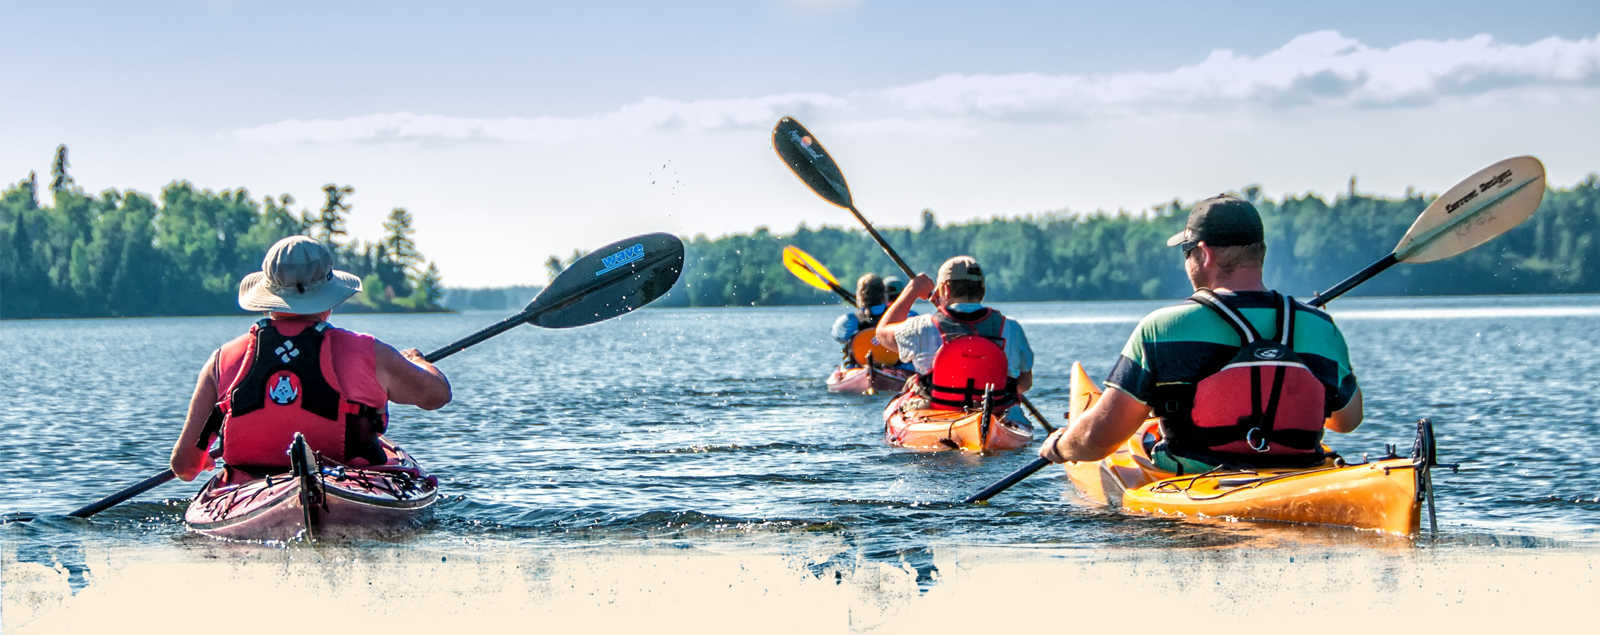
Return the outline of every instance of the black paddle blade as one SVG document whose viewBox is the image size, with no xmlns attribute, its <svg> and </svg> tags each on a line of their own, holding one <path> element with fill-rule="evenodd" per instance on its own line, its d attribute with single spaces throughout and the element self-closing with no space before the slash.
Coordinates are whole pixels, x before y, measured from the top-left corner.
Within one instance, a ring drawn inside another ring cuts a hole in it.
<svg viewBox="0 0 1600 635">
<path fill-rule="evenodd" d="M 817 194 L 832 204 L 849 209 L 853 204 L 847 183 L 839 167 L 816 138 L 794 118 L 785 117 L 778 122 L 773 131 L 773 144 L 777 153 L 795 175 Z"/>
<path fill-rule="evenodd" d="M 678 237 L 663 233 L 653 233 L 617 241 L 598 249 L 569 266 L 534 299 L 523 312 L 527 322 L 545 328 L 568 328 L 588 325 L 625 314 L 643 306 L 665 294 L 673 287 L 683 269 L 684 247 Z"/>
</svg>

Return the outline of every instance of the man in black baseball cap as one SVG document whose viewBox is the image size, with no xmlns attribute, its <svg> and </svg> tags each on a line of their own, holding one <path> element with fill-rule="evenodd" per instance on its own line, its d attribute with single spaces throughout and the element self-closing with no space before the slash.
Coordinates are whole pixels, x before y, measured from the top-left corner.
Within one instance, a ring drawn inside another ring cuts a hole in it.
<svg viewBox="0 0 1600 635">
<path fill-rule="evenodd" d="M 1252 245 L 1264 242 L 1264 233 L 1261 220 L 1254 206 L 1245 200 L 1225 194 L 1200 201 L 1191 211 L 1185 229 L 1169 239 L 1166 245 L 1181 247 L 1185 256 L 1201 242 L 1216 247 Z"/>
<path fill-rule="evenodd" d="M 1155 311 L 1140 322 L 1105 382 L 1107 390 L 1097 403 L 1045 441 L 1039 455 L 1054 462 L 1096 461 L 1109 455 L 1135 434 L 1152 414 L 1160 418 L 1161 442 L 1144 448 L 1159 469 L 1178 474 L 1195 474 L 1224 465 L 1232 467 L 1286 467 L 1277 463 L 1321 461 L 1319 447 L 1296 454 L 1298 448 L 1277 441 L 1274 430 L 1308 429 L 1316 432 L 1293 441 L 1319 441 L 1321 429 L 1351 432 L 1362 422 L 1362 400 L 1343 336 L 1327 314 L 1267 289 L 1262 278 L 1266 247 L 1262 220 L 1252 203 L 1228 194 L 1196 202 L 1183 229 L 1166 243 L 1182 250 L 1189 280 L 1197 292 L 1188 303 Z M 1257 382 L 1208 382 L 1202 391 L 1201 382 L 1220 373 L 1238 354 L 1250 329 L 1262 339 L 1272 339 L 1292 349 L 1322 389 L 1297 393 L 1316 402 L 1295 411 L 1295 420 L 1266 413 L 1262 431 L 1242 424 L 1225 429 L 1197 427 L 1203 413 L 1249 411 Z M 1293 338 L 1284 338 L 1283 324 L 1291 324 Z M 1224 438 L 1238 428 L 1240 439 Z"/>
</svg>

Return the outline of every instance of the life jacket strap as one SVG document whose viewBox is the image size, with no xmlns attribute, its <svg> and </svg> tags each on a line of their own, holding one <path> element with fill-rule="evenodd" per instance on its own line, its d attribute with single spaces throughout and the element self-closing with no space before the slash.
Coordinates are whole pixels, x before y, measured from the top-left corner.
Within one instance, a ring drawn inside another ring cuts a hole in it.
<svg viewBox="0 0 1600 635">
<path fill-rule="evenodd" d="M 1196 426 L 1187 426 L 1182 437 L 1182 446 L 1201 448 L 1219 446 L 1248 437 L 1252 443 L 1261 442 L 1290 448 L 1301 451 L 1311 451 L 1320 447 L 1321 435 L 1315 431 L 1293 429 L 1271 430 L 1246 420 L 1234 426 L 1203 428 Z"/>
<path fill-rule="evenodd" d="M 195 447 L 201 450 L 208 450 L 212 439 L 221 429 L 225 418 L 219 406 L 214 406 L 204 425 L 201 430 L 197 441 Z"/>
<path fill-rule="evenodd" d="M 1158 384 L 1151 405 L 1160 419 L 1173 453 L 1215 464 L 1219 458 L 1228 463 L 1259 463 L 1263 466 L 1287 461 L 1295 464 L 1320 459 L 1321 430 L 1291 429 L 1276 429 L 1274 425 L 1279 409 L 1289 368 L 1279 365 L 1250 365 L 1250 414 L 1240 418 L 1237 424 L 1202 428 L 1193 421 L 1197 384 Z M 1274 338 L 1264 338 L 1242 314 L 1209 289 L 1200 289 L 1190 299 L 1213 311 L 1240 337 L 1241 347 L 1278 345 L 1292 353 L 1297 310 L 1293 298 L 1273 292 L 1274 320 L 1279 330 Z M 1297 451 L 1301 454 L 1262 456 L 1257 461 L 1249 457 L 1224 456 L 1202 449 L 1219 447 L 1242 439 L 1257 452 L 1264 453 L 1276 446 Z"/>
<path fill-rule="evenodd" d="M 1252 412 L 1248 425 L 1243 424 L 1249 445 L 1258 452 L 1265 452 L 1271 447 L 1267 437 L 1271 436 L 1277 413 L 1285 377 L 1285 368 L 1275 366 L 1268 401 L 1264 409 L 1259 398 L 1262 393 L 1262 366 L 1251 366 L 1251 380 L 1250 403 Z M 1216 313 L 1237 332 L 1241 339 L 1241 349 L 1263 339 L 1249 321 L 1238 311 L 1228 305 L 1212 290 L 1203 288 L 1197 291 L 1191 299 Z M 1292 344 L 1295 313 L 1292 299 L 1273 290 L 1274 320 L 1280 330 L 1275 337 L 1268 340 L 1292 351 Z M 1233 427 L 1209 428 L 1209 430 L 1237 430 Z M 1251 436 L 1252 431 L 1262 433 Z"/>
<path fill-rule="evenodd" d="M 984 388 L 976 386 L 975 380 L 969 378 L 965 386 L 954 387 L 934 384 L 930 375 L 921 377 L 919 384 L 926 387 L 928 402 L 966 409 L 970 409 L 980 405 L 985 392 Z M 1008 377 L 1004 388 L 989 390 L 991 401 L 999 410 L 1002 405 L 1008 408 L 1016 402 L 1016 379 Z M 934 396 L 935 391 L 946 393 L 957 393 L 962 395 L 962 399 L 951 399 Z"/>
</svg>

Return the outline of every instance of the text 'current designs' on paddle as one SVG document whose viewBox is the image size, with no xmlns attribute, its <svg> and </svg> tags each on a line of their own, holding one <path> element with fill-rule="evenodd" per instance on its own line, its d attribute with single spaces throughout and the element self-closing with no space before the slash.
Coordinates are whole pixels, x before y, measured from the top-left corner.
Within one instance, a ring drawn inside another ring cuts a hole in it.
<svg viewBox="0 0 1600 635">
<path fill-rule="evenodd" d="M 1530 156 L 1520 156 L 1501 161 L 1480 170 L 1445 192 L 1420 215 L 1394 252 L 1400 262 L 1423 263 L 1443 259 L 1476 247 L 1523 222 L 1537 210 L 1545 191 L 1545 168 L 1539 160 Z"/>
</svg>

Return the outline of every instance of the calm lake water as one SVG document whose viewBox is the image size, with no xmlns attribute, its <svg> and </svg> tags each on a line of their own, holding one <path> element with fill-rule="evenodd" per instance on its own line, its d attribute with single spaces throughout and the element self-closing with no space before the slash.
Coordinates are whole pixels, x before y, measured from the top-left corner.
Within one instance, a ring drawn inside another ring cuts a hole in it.
<svg viewBox="0 0 1600 635">
<path fill-rule="evenodd" d="M 396 407 L 390 435 L 440 478 L 444 500 L 431 527 L 403 541 L 350 545 L 350 550 L 411 548 L 444 554 L 620 546 L 793 553 L 822 539 L 840 547 L 806 564 L 814 570 L 866 561 L 901 563 L 916 570 L 923 590 L 938 583 L 930 549 L 952 545 L 1032 550 L 1187 547 L 1286 543 L 1351 548 L 1593 547 L 1600 534 L 1599 434 L 1600 296 L 1344 299 L 1334 305 L 1365 392 L 1368 423 L 1351 435 L 1330 435 L 1329 443 L 1346 454 L 1380 454 L 1388 442 L 1408 451 L 1418 417 L 1435 420 L 1443 462 L 1461 462 L 1460 472 L 1436 471 L 1441 538 L 1413 542 L 1350 530 L 1132 517 L 1077 505 L 1061 469 L 1046 470 L 983 506 L 950 505 L 1033 459 L 1032 451 L 988 456 L 913 453 L 882 442 L 882 397 L 836 396 L 822 390 L 838 349 L 825 333 L 839 308 L 646 309 L 600 325 L 563 331 L 522 327 L 439 363 L 455 385 L 455 402 L 436 413 Z M 181 513 L 200 483 L 171 483 L 84 522 L 59 515 L 164 469 L 199 367 L 216 346 L 248 328 L 252 317 L 0 322 L 0 371 L 8 397 L 0 415 L 0 513 L 41 513 L 39 520 L 0 527 L 8 560 L 64 567 L 77 589 L 86 585 L 84 552 L 113 544 L 159 561 L 214 547 L 217 541 L 185 532 Z M 1136 320 L 1165 302 L 1000 304 L 999 308 L 1023 323 L 1037 356 L 1034 402 L 1058 421 L 1067 404 L 1067 369 L 1080 359 L 1097 381 L 1104 378 Z M 472 314 L 333 317 L 334 324 L 428 351 L 504 317 Z"/>
</svg>

